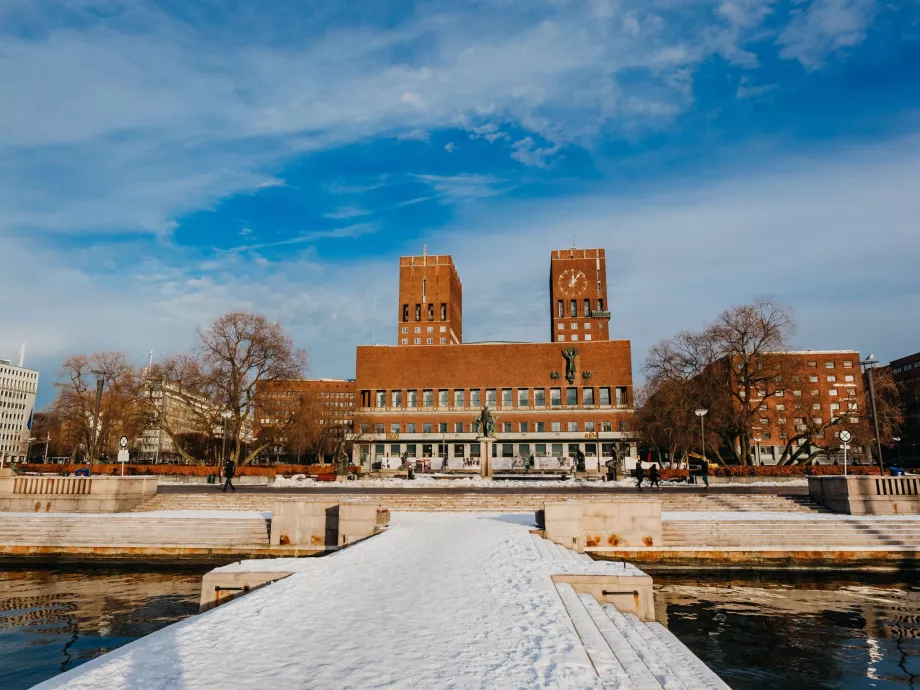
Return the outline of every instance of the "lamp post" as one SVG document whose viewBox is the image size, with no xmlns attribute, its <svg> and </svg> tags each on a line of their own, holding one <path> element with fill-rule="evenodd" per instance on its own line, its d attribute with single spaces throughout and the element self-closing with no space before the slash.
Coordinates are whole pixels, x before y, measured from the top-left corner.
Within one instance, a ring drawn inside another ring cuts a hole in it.
<svg viewBox="0 0 920 690">
<path fill-rule="evenodd" d="M 92 469 L 96 452 L 97 436 L 100 408 L 106 373 L 100 370 L 93 370 L 90 372 L 97 376 L 97 385 L 94 412 L 89 462 L 88 474 L 92 476 Z"/>
<path fill-rule="evenodd" d="M 880 438 L 874 391 L 874 385 L 871 370 L 878 362 L 871 353 L 868 357 L 859 363 L 863 368 L 864 373 L 868 379 L 869 384 L 870 398 L 875 436 L 876 448 L 878 455 L 878 465 L 881 474 L 884 470 Z"/>
<path fill-rule="evenodd" d="M 898 460 L 899 464 L 903 469 L 903 464 L 901 446 L 901 437 L 893 437 L 892 440 L 896 443 L 898 451 Z"/>
<path fill-rule="evenodd" d="M 704 418 L 707 413 L 709 409 L 701 408 L 695 410 L 695 414 L 700 418 L 701 422 L 701 453 L 703 457 L 703 461 L 706 462 L 705 441 L 705 432 Z"/>
<path fill-rule="evenodd" d="M 30 437 L 27 442 L 27 451 L 25 461 L 26 459 L 26 463 L 30 463 L 30 457 L 31 447 L 32 443 L 36 440 L 34 437 Z"/>
<path fill-rule="evenodd" d="M 46 436 L 46 440 L 43 460 L 44 464 L 47 464 L 48 455 L 50 442 L 50 432 L 48 432 Z"/>
</svg>

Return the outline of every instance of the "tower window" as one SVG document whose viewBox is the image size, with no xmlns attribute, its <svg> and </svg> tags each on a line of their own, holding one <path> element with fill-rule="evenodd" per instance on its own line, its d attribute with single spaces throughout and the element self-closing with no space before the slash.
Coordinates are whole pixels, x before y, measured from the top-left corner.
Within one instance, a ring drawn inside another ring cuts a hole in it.
<svg viewBox="0 0 920 690">
<path fill-rule="evenodd" d="M 403 304 L 402 317 L 402 321 L 406 323 L 409 319 L 409 305 L 407 304 Z"/>
<path fill-rule="evenodd" d="M 602 299 L 598 299 L 597 302 L 599 311 L 603 311 L 604 309 L 603 302 L 605 301 Z"/>
<path fill-rule="evenodd" d="M 415 308 L 415 320 L 420 322 L 421 318 L 421 305 L 416 303 Z"/>
<path fill-rule="evenodd" d="M 434 318 L 434 305 L 432 304 L 428 304 L 428 320 L 433 322 Z"/>
<path fill-rule="evenodd" d="M 570 314 L 572 318 L 576 318 L 578 316 L 577 309 L 577 301 L 575 300 L 571 300 L 570 303 Z"/>
<path fill-rule="evenodd" d="M 447 319 L 447 307 L 446 303 L 441 303 L 440 314 L 441 321 L 446 321 Z"/>
<path fill-rule="evenodd" d="M 590 317 L 590 311 L 591 313 L 590 305 L 590 301 L 589 299 L 585 299 L 583 303 L 583 311 L 584 317 Z"/>
<path fill-rule="evenodd" d="M 557 318 L 561 318 L 560 319 L 564 317 L 564 304 L 562 300 L 557 300 Z"/>
</svg>

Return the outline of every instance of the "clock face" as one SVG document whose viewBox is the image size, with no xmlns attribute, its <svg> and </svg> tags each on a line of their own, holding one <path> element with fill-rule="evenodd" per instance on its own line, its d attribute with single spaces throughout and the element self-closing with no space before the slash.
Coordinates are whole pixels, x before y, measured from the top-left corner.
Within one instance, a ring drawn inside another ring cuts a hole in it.
<svg viewBox="0 0 920 690">
<path fill-rule="evenodd" d="M 557 282 L 560 293 L 566 296 L 573 297 L 580 295 L 586 291 L 588 283 L 587 278 L 582 271 L 575 269 L 567 269 L 560 274 Z"/>
</svg>

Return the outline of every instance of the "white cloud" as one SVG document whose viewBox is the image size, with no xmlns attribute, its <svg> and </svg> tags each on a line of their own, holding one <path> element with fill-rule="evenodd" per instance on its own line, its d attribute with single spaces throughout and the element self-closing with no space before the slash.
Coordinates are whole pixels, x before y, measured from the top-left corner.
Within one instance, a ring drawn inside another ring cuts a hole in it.
<svg viewBox="0 0 920 690">
<path fill-rule="evenodd" d="M 863 41 L 867 27 L 875 11 L 875 0 L 813 0 L 807 9 L 796 13 L 777 39 L 777 44 L 781 46 L 780 57 L 797 60 L 809 69 L 815 69 L 823 65 L 828 56 L 842 49 L 856 45 Z"/>
<path fill-rule="evenodd" d="M 349 219 L 368 215 L 371 213 L 364 209 L 352 205 L 348 205 L 337 209 L 336 211 L 324 214 L 324 217 L 329 219 L 338 220 Z"/>
<path fill-rule="evenodd" d="M 444 146 L 444 150 L 448 152 L 448 153 L 452 153 L 455 150 L 456 146 L 453 142 L 449 142 Z"/>
<path fill-rule="evenodd" d="M 729 170 L 721 180 L 706 183 L 688 180 L 663 193 L 618 195 L 616 189 L 601 189 L 589 197 L 490 204 L 487 212 L 473 202 L 501 181 L 431 176 L 426 181 L 439 193 L 450 193 L 467 202 L 452 225 L 425 239 L 431 252 L 452 253 L 464 285 L 464 339 L 546 340 L 549 335 L 546 273 L 550 249 L 568 246 L 574 233 L 579 246 L 598 246 L 607 249 L 612 335 L 633 340 L 633 367 L 638 372 L 648 345 L 683 328 L 698 328 L 726 306 L 769 294 L 793 306 L 799 312 L 798 346 L 814 348 L 856 348 L 887 360 L 916 350 L 920 325 L 903 315 L 920 312 L 920 291 L 914 269 L 920 253 L 920 236 L 916 232 L 920 201 L 912 186 L 920 160 L 920 138 L 814 158 L 786 158 L 751 175 Z M 313 375 L 344 376 L 354 374 L 354 346 L 369 341 L 373 326 L 381 343 L 394 342 L 395 313 L 385 302 L 396 293 L 398 250 L 373 260 L 347 259 L 331 262 L 308 250 L 264 265 L 251 259 L 255 245 L 223 256 L 218 265 L 193 265 L 194 250 L 178 250 L 158 260 L 147 259 L 149 246 L 138 243 L 62 251 L 49 244 L 13 238 L 4 243 L 5 270 L 0 273 L 0 294 L 20 296 L 7 301 L 0 336 L 0 356 L 14 354 L 23 340 L 30 342 L 30 361 L 42 367 L 45 391 L 64 355 L 76 351 L 122 348 L 141 362 L 152 347 L 157 354 L 190 346 L 195 327 L 230 309 L 252 309 L 280 319 L 312 354 Z M 372 295 L 382 296 L 375 310 Z M 98 265 L 112 266 L 100 275 Z"/>
<path fill-rule="evenodd" d="M 544 167 L 549 157 L 558 151 L 559 144 L 547 147 L 538 147 L 531 137 L 527 137 L 514 143 L 512 157 L 525 165 L 539 167 Z"/>
<path fill-rule="evenodd" d="M 17 104 L 0 112 L 0 226 L 10 229 L 171 232 L 175 219 L 188 211 L 211 207 L 228 195 L 280 182 L 272 174 L 290 157 L 386 134 L 425 141 L 426 132 L 465 121 L 490 142 L 506 136 L 496 125 L 509 124 L 551 144 L 592 143 L 599 134 L 635 133 L 663 127 L 692 104 L 692 76 L 696 67 L 715 52 L 750 65 L 744 46 L 769 11 L 766 0 L 723 2 L 714 13 L 708 4 L 624 2 L 546 3 L 508 1 L 487 5 L 426 4 L 401 23 L 377 29 L 352 8 L 331 3 L 324 12 L 294 14 L 299 4 L 273 6 L 273 12 L 256 12 L 241 5 L 218 24 L 195 24 L 168 16 L 153 2 L 106 0 L 107 12 L 97 12 L 89 0 L 83 3 L 16 3 L 0 26 L 0 102 Z M 832 21 L 829 0 L 818 0 L 795 22 L 817 26 L 839 46 L 853 41 L 858 29 Z M 787 36 L 784 51 L 812 61 L 812 53 Z M 43 27 L 25 37 L 12 30 L 19 25 Z M 852 0 L 845 7 L 863 6 Z"/>
<path fill-rule="evenodd" d="M 751 84 L 747 77 L 742 77 L 736 92 L 736 98 L 741 99 L 757 99 L 768 94 L 773 92 L 779 88 L 777 84 L 755 85 Z"/>
<path fill-rule="evenodd" d="M 424 175 L 415 175 L 414 178 L 432 186 L 438 196 L 454 202 L 460 202 L 480 199 L 493 196 L 508 188 L 502 180 L 491 175 L 473 174 L 461 174 L 452 176 Z M 421 201 L 432 197 L 417 200 Z"/>
</svg>

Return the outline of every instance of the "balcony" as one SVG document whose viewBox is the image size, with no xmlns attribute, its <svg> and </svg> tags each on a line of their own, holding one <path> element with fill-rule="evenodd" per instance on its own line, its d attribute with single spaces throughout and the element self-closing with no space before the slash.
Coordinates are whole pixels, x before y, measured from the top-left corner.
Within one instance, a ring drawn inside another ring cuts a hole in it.
<svg viewBox="0 0 920 690">
<path fill-rule="evenodd" d="M 611 312 L 608 310 L 592 310 L 590 313 L 592 318 L 596 318 L 611 319 Z"/>
</svg>

